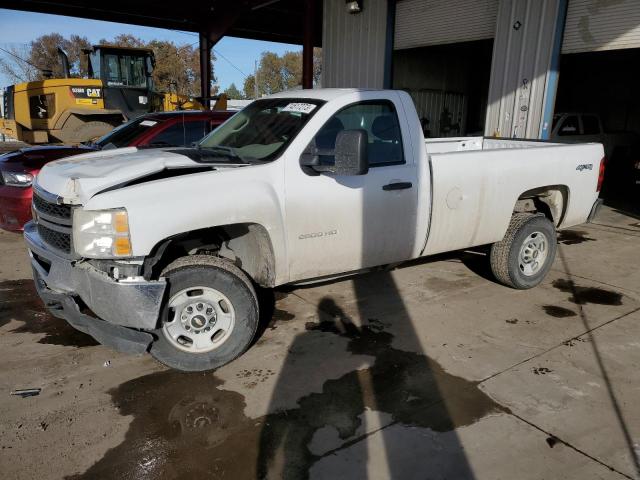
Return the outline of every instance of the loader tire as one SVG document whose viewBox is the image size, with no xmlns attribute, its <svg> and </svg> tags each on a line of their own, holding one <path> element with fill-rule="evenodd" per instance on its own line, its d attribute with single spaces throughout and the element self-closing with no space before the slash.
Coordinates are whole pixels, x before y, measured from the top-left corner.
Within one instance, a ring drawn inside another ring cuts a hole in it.
<svg viewBox="0 0 640 480">
<path fill-rule="evenodd" d="M 60 131 L 56 131 L 55 135 L 61 142 L 74 144 L 86 142 L 95 140 L 111 131 L 117 126 L 121 124 L 121 120 L 116 118 L 108 118 L 97 120 L 84 120 L 88 117 L 83 117 L 72 115 Z"/>
<path fill-rule="evenodd" d="M 94 140 L 108 133 L 115 128 L 114 123 L 99 121 L 89 121 L 75 128 L 70 134 L 74 138 L 70 141 L 73 143 L 80 143 Z"/>
<path fill-rule="evenodd" d="M 542 214 L 516 213 L 512 218 L 504 238 L 499 242 L 493 244 L 490 253 L 490 263 L 492 272 L 497 280 L 507 286 L 517 289 L 529 289 L 539 284 L 546 276 L 554 261 L 557 249 L 557 238 L 554 224 Z"/>
</svg>

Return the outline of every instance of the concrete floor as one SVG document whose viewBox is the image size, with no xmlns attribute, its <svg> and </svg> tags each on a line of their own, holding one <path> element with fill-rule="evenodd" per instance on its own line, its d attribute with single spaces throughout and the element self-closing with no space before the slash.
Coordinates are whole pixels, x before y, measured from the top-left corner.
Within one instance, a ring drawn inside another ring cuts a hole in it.
<svg viewBox="0 0 640 480">
<path fill-rule="evenodd" d="M 45 313 L 34 293 L 20 236 L 0 233 L 0 463 L 1 478 L 263 478 L 482 479 L 639 478 L 640 432 L 640 220 L 605 208 L 593 224 L 563 233 L 555 267 L 543 285 L 530 291 L 513 291 L 488 280 L 484 258 L 470 253 L 443 257 L 394 270 L 311 287 L 276 292 L 273 318 L 251 350 L 237 361 L 211 374 L 180 374 L 161 367 L 150 358 L 117 354 Z M 41 395 L 22 399 L 8 393 L 23 387 L 42 387 Z"/>
</svg>

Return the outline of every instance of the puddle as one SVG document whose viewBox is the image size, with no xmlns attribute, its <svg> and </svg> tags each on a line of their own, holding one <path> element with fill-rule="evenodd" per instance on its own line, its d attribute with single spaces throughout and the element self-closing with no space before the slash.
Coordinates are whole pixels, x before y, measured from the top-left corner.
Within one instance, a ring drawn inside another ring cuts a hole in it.
<svg viewBox="0 0 640 480">
<path fill-rule="evenodd" d="M 579 305 L 593 304 L 606 305 L 622 305 L 622 294 L 612 291 L 595 287 L 583 287 L 576 284 L 573 281 L 564 279 L 557 279 L 552 284 L 554 287 L 563 292 L 571 294 L 570 301 Z"/>
<path fill-rule="evenodd" d="M 574 311 L 566 308 L 557 306 L 549 305 L 544 305 L 542 307 L 546 314 L 553 317 L 558 318 L 562 318 L 573 317 L 577 315 Z"/>
<path fill-rule="evenodd" d="M 44 334 L 37 343 L 77 347 L 83 347 L 99 345 L 92 337 L 76 330 L 70 326 L 63 319 L 59 319 L 49 314 L 36 292 L 32 279 L 21 280 L 0 282 L 0 326 L 6 325 L 12 320 L 19 320 L 23 324 L 13 329 L 10 333 L 21 333 Z"/>
<path fill-rule="evenodd" d="M 562 230 L 557 232 L 557 237 L 558 243 L 566 245 L 573 245 L 591 241 L 596 241 L 596 239 L 588 237 L 588 233 L 584 231 L 572 230 Z"/>
<path fill-rule="evenodd" d="M 120 414 L 133 417 L 123 442 L 76 479 L 121 478 L 226 478 L 235 480 L 262 478 L 308 478 L 309 468 L 323 456 L 311 453 L 309 446 L 317 433 L 328 428 L 336 433 L 338 443 L 324 450 L 328 456 L 342 447 L 357 444 L 365 431 L 364 414 L 369 410 L 385 413 L 392 422 L 444 432 L 472 423 L 492 412 L 507 411 L 478 389 L 477 384 L 447 373 L 438 363 L 421 354 L 403 351 L 392 347 L 393 335 L 385 330 L 388 325 L 372 318 L 361 328 L 344 317 L 338 317 L 333 321 L 306 324 L 306 330 L 296 338 L 290 350 L 308 351 L 309 345 L 318 348 L 335 341 L 335 335 L 348 340 L 345 358 L 352 354 L 374 356 L 371 367 L 351 371 L 338 378 L 325 381 L 320 392 L 309 394 L 297 400 L 297 406 L 254 419 L 244 416 L 245 399 L 241 394 L 223 389 L 223 382 L 213 374 L 183 374 L 171 371 L 155 373 L 127 382 L 109 392 Z M 287 386 L 295 382 L 305 382 L 294 364 L 300 359 L 290 355 L 279 373 L 273 396 L 288 396 Z M 262 370 L 241 370 L 236 374 L 251 381 L 273 373 L 261 366 Z M 321 367 L 329 370 L 340 358 L 327 359 Z M 322 310 L 340 311 L 333 302 L 325 302 Z"/>
</svg>

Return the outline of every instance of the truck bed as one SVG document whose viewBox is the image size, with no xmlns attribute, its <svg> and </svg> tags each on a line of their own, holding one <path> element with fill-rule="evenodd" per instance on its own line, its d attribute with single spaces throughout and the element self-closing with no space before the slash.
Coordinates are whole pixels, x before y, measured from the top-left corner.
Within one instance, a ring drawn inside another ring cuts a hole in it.
<svg viewBox="0 0 640 480">
<path fill-rule="evenodd" d="M 596 191 L 600 162 L 604 155 L 602 144 L 564 144 L 525 140 L 472 137 L 426 139 L 425 144 L 428 164 L 433 176 L 432 193 L 432 207 L 428 240 L 422 255 L 431 254 L 492 243 L 501 240 L 506 230 L 517 200 L 526 192 L 543 186 L 561 192 L 562 212 L 556 223 L 559 228 L 567 227 L 585 222 L 598 195 Z"/>
</svg>

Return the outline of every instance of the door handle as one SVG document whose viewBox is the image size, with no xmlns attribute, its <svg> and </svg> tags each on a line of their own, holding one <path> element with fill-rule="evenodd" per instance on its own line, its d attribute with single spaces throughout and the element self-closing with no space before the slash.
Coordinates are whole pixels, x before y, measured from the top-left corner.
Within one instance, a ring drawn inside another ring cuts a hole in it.
<svg viewBox="0 0 640 480">
<path fill-rule="evenodd" d="M 407 189 L 412 188 L 412 183 L 410 182 L 398 182 L 394 183 L 391 183 L 383 186 L 382 189 L 385 191 L 389 191 Z"/>
</svg>

